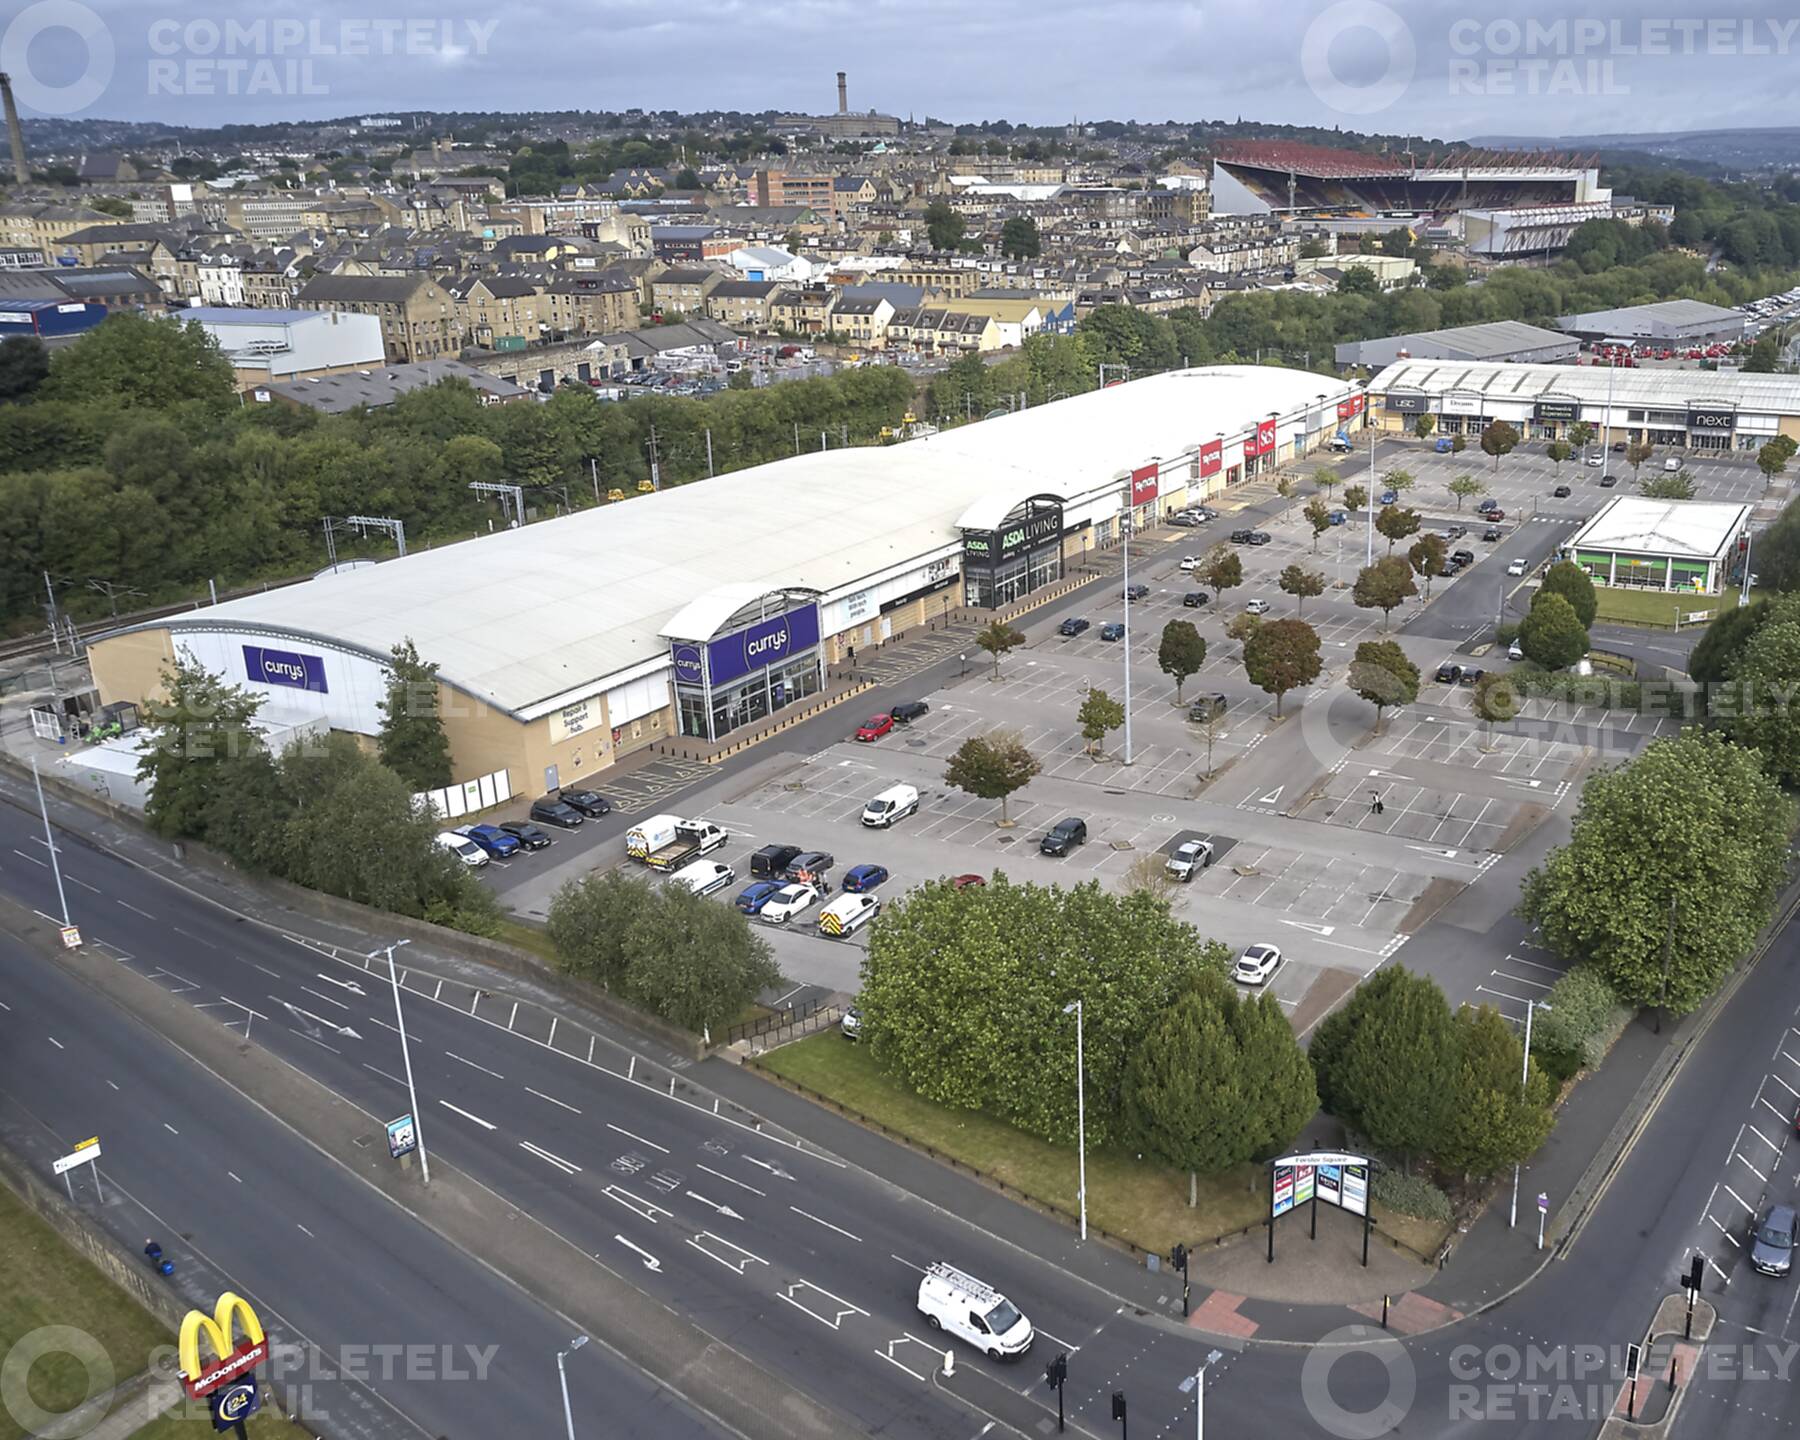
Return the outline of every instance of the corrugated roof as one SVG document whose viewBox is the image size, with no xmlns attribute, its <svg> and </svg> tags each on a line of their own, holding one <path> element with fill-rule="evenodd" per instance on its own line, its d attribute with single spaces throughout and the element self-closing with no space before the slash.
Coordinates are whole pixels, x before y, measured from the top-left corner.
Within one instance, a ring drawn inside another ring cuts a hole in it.
<svg viewBox="0 0 1800 1440">
<path fill-rule="evenodd" d="M 1800 377 L 1682 369 L 1598 367 L 1421 359 L 1408 359 L 1387 366 L 1368 383 L 1371 395 L 1403 390 L 1440 394 L 1453 390 L 1480 393 L 1508 400 L 1529 400 L 1546 395 L 1569 396 L 1593 404 L 1605 405 L 1610 382 L 1613 406 L 1679 410 L 1690 400 L 1734 406 L 1744 413 L 1800 417 Z"/>
<path fill-rule="evenodd" d="M 1708 559 L 1718 555 L 1746 524 L 1752 507 L 1746 504 L 1660 500 L 1623 495 L 1610 501 L 1568 542 L 1571 549 L 1609 550 Z"/>
<path fill-rule="evenodd" d="M 1691 299 L 1675 299 L 1559 317 L 1555 323 L 1567 331 L 1610 331 L 1624 335 L 1632 334 L 1636 328 L 1654 321 L 1679 325 L 1702 323 L 1742 323 L 1744 316 L 1738 311 Z"/>
</svg>

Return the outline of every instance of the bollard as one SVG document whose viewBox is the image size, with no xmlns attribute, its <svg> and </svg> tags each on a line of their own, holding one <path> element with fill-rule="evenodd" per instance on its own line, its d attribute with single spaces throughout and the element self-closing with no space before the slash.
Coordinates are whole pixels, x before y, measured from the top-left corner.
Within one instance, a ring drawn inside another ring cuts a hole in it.
<svg viewBox="0 0 1800 1440">
<path fill-rule="evenodd" d="M 1672 1352 L 1671 1357 L 1671 1363 L 1668 1382 L 1669 1391 L 1674 1392 L 1676 1388 L 1676 1379 L 1678 1356 Z"/>
<path fill-rule="evenodd" d="M 1388 1329 L 1390 1297 L 1384 1293 L 1383 1302 L 1381 1325 L 1384 1330 Z"/>
<path fill-rule="evenodd" d="M 954 1355 L 952 1349 L 946 1348 L 944 1353 L 943 1374 L 946 1378 L 954 1377 Z"/>
</svg>

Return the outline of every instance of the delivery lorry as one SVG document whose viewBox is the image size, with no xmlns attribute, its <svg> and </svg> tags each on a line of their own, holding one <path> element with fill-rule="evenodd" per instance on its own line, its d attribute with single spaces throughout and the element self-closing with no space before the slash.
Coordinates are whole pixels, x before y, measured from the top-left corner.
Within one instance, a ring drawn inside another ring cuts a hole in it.
<svg viewBox="0 0 1800 1440">
<path fill-rule="evenodd" d="M 725 845 L 729 839 L 729 832 L 710 821 L 702 819 L 689 820 L 675 815 L 664 814 L 650 817 L 626 831 L 625 842 L 627 855 L 659 871 L 671 872 Z"/>
</svg>

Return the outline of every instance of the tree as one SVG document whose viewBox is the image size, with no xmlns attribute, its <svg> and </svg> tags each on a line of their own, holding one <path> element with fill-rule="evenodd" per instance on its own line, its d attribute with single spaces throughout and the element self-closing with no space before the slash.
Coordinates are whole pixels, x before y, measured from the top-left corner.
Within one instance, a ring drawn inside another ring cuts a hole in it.
<svg viewBox="0 0 1800 1440">
<path fill-rule="evenodd" d="M 1184 620 L 1171 620 L 1165 625 L 1159 646 L 1158 661 L 1160 669 L 1174 679 L 1176 684 L 1176 703 L 1181 704 L 1184 681 L 1200 671 L 1205 662 L 1207 650 L 1206 642 L 1192 623 Z"/>
<path fill-rule="evenodd" d="M 1331 511 L 1323 499 L 1315 495 L 1304 507 L 1302 513 L 1312 532 L 1314 553 L 1316 553 L 1320 536 L 1331 527 Z"/>
<path fill-rule="evenodd" d="M 1159 851 L 1150 851 L 1137 856 L 1127 868 L 1123 885 L 1127 893 L 1141 893 L 1166 903 L 1172 899 L 1176 882 L 1169 872 L 1164 854 Z"/>
<path fill-rule="evenodd" d="M 199 402 L 201 409 L 216 416 L 236 402 L 235 373 L 212 337 L 201 326 L 121 311 L 110 314 L 104 322 L 52 356 L 49 378 L 39 390 L 40 398 L 83 404 L 103 398 L 111 407 L 169 411 L 186 401 Z"/>
<path fill-rule="evenodd" d="M 1692 500 L 1696 492 L 1695 482 L 1689 472 L 1684 469 L 1677 472 L 1654 475 L 1650 480 L 1640 482 L 1640 491 L 1645 497 L 1668 500 Z"/>
<path fill-rule="evenodd" d="M 1291 498 L 1295 490 L 1296 480 L 1292 472 L 1284 472 L 1279 475 L 1276 486 L 1276 495 L 1285 500 Z"/>
<path fill-rule="evenodd" d="M 1402 497 L 1417 484 L 1417 478 L 1413 473 L 1403 468 L 1396 468 L 1385 473 L 1383 477 L 1384 485 L 1397 496 Z"/>
<path fill-rule="evenodd" d="M 1471 476 L 1460 476 L 1448 483 L 1446 490 L 1456 499 L 1458 513 L 1460 513 L 1465 500 L 1479 494 L 1486 488 L 1483 483 Z"/>
<path fill-rule="evenodd" d="M 1263 621 L 1261 616 L 1248 610 L 1237 612 L 1225 626 L 1226 637 L 1242 646 L 1261 628 Z"/>
<path fill-rule="evenodd" d="M 1691 679 L 1702 685 L 1716 685 L 1728 677 L 1748 640 L 1768 618 L 1772 604 L 1764 598 L 1748 606 L 1730 606 L 1720 611 L 1712 620 L 1689 656 L 1688 669 Z"/>
<path fill-rule="evenodd" d="M 977 634 L 974 643 L 981 649 L 990 654 L 993 660 L 993 680 L 997 681 L 999 677 L 1001 656 L 1026 643 L 1026 635 L 997 618 L 992 621 Z"/>
<path fill-rule="evenodd" d="M 1096 758 L 1103 758 L 1101 748 L 1106 734 L 1121 727 L 1125 721 L 1124 706 L 1098 687 L 1092 687 L 1087 693 L 1078 712 L 1078 722 L 1081 733 L 1087 742 L 1088 753 Z"/>
<path fill-rule="evenodd" d="M 1568 443 L 1559 440 L 1550 442 L 1545 446 L 1545 453 L 1552 463 L 1554 476 L 1559 483 L 1561 466 L 1573 457 L 1574 451 Z"/>
<path fill-rule="evenodd" d="M 1436 427 L 1437 421 L 1435 416 L 1428 414 L 1420 414 L 1413 424 L 1413 430 L 1416 437 L 1421 440 L 1429 439 Z"/>
<path fill-rule="evenodd" d="M 1383 710 L 1387 707 L 1413 703 L 1417 699 L 1420 686 L 1420 672 L 1397 642 L 1384 640 L 1359 643 L 1345 678 L 1349 688 L 1376 708 L 1376 733 L 1380 734 Z"/>
<path fill-rule="evenodd" d="M 748 918 L 733 908 L 713 903 L 682 886 L 672 885 L 656 888 L 637 914 L 623 941 L 629 956 L 625 987 L 630 999 L 711 1042 L 712 1028 L 724 1025 L 782 978 L 767 941 L 751 930 Z"/>
<path fill-rule="evenodd" d="M 1597 612 L 1597 594 L 1592 580 L 1586 571 L 1571 561 L 1564 559 L 1556 562 L 1546 571 L 1539 588 L 1539 595 L 1547 593 L 1560 595 L 1571 604 L 1583 628 L 1591 627 Z"/>
<path fill-rule="evenodd" d="M 1283 697 L 1291 690 L 1310 685 L 1321 674 L 1322 664 L 1318 635 L 1311 626 L 1298 619 L 1280 619 L 1263 623 L 1244 643 L 1243 661 L 1250 681 L 1275 698 L 1275 718 L 1281 717 Z"/>
<path fill-rule="evenodd" d="M 1458 434 L 1452 438 L 1452 454 L 1460 454 L 1467 450 L 1467 440 L 1465 436 Z"/>
<path fill-rule="evenodd" d="M 1341 1008 L 1318 1025 L 1309 1051 L 1322 1104 L 1350 1128 L 1366 1136 L 1378 1147 L 1410 1158 L 1431 1153 L 1445 1132 L 1452 1102 L 1458 1039 L 1448 1002 L 1435 981 L 1390 964 L 1365 981 Z"/>
<path fill-rule="evenodd" d="M 48 352 L 41 340 L 31 336 L 11 336 L 0 342 L 0 403 L 29 399 L 48 376 L 50 368 Z"/>
<path fill-rule="evenodd" d="M 1212 589 L 1216 600 L 1221 597 L 1224 589 L 1238 587 L 1243 581 L 1243 568 L 1241 556 L 1227 544 L 1221 543 L 1211 548 L 1203 557 L 1192 573 L 1204 585 Z"/>
<path fill-rule="evenodd" d="M 1496 1009 L 1463 1007 L 1454 1018 L 1454 1060 L 1450 1099 L 1441 1134 L 1431 1147 L 1435 1163 L 1468 1179 L 1491 1177 L 1531 1156 L 1547 1137 L 1553 1124 L 1551 1085 L 1542 1071 L 1525 1057 L 1522 1040 Z"/>
<path fill-rule="evenodd" d="M 552 898 L 545 925 L 561 969 L 610 990 L 622 991 L 631 955 L 625 939 L 653 894 L 650 885 L 626 871 L 596 871 L 564 884 Z"/>
<path fill-rule="evenodd" d="M 945 772 L 945 782 L 978 798 L 1001 801 L 1000 826 L 1009 826 L 1007 803 L 1011 794 L 1026 785 L 1040 770 L 1039 764 L 1015 733 L 995 731 L 985 736 L 971 736 L 953 754 Z"/>
<path fill-rule="evenodd" d="M 226 771 L 224 761 L 264 747 L 253 721 L 265 698 L 228 682 L 203 667 L 185 648 L 161 671 L 162 695 L 146 705 L 146 726 L 151 738 L 137 766 L 136 777 L 149 791 L 144 815 L 149 826 L 159 834 L 176 838 L 202 836 L 213 795 Z"/>
<path fill-rule="evenodd" d="M 925 211 L 925 223 L 930 245 L 934 251 L 947 251 L 956 249 L 961 242 L 966 231 L 966 222 L 963 216 L 956 212 L 946 201 L 940 199 L 932 201 Z"/>
<path fill-rule="evenodd" d="M 1423 535 L 1412 545 L 1407 553 L 1407 559 L 1414 573 L 1424 581 L 1424 592 L 1428 599 L 1432 579 L 1441 571 L 1447 551 L 1447 543 L 1441 534 L 1428 533 Z"/>
<path fill-rule="evenodd" d="M 1283 1152 L 1319 1108 L 1313 1070 L 1278 999 L 1268 990 L 1256 997 L 1241 996 L 1231 1016 L 1232 1029 L 1238 1045 L 1240 1067 L 1254 1082 L 1250 1096 L 1251 1114 L 1246 1122 L 1245 1137 L 1252 1159 L 1269 1159 Z"/>
<path fill-rule="evenodd" d="M 1381 508 L 1376 517 L 1375 528 L 1387 541 L 1389 554 L 1391 556 L 1394 543 L 1419 531 L 1422 520 L 1416 510 L 1395 504 L 1390 504 Z"/>
<path fill-rule="evenodd" d="M 1353 601 L 1359 607 L 1381 609 L 1384 615 L 1384 630 L 1386 629 L 1390 612 L 1406 599 L 1418 593 L 1409 563 L 1399 557 L 1387 556 L 1360 571 L 1353 589 Z"/>
<path fill-rule="evenodd" d="M 1487 746 L 1491 748 L 1492 728 L 1495 723 L 1511 722 L 1519 713 L 1523 702 L 1516 683 L 1508 672 L 1501 671 L 1487 671 L 1478 679 L 1471 693 L 1471 710 L 1485 725 Z"/>
<path fill-rule="evenodd" d="M 1328 497 L 1333 489 L 1341 482 L 1341 478 L 1336 468 L 1329 465 L 1321 465 L 1313 473 L 1313 481 L 1320 491 Z"/>
<path fill-rule="evenodd" d="M 1562 595 L 1540 591 L 1520 627 L 1518 637 L 1520 645 L 1527 658 L 1547 670 L 1561 670 L 1573 665 L 1585 656 L 1589 647 L 1589 636 L 1573 606 Z"/>
<path fill-rule="evenodd" d="M 1775 332 L 1771 330 L 1758 337 L 1753 343 L 1743 365 L 1744 373 L 1763 374 L 1775 373 L 1780 365 L 1780 342 Z"/>
<path fill-rule="evenodd" d="M 1568 431 L 1568 444 L 1575 451 L 1583 450 L 1595 437 L 1596 427 L 1588 421 L 1578 421 L 1571 424 Z M 1565 460 L 1571 457 L 1564 455 Z"/>
<path fill-rule="evenodd" d="M 222 757 L 215 767 L 202 818 L 202 832 L 208 844 L 214 845 L 251 873 L 282 875 L 287 867 L 287 826 L 296 805 L 284 786 L 278 764 L 262 745 L 256 745 Z"/>
<path fill-rule="evenodd" d="M 674 188 L 681 190 L 697 190 L 701 188 L 701 181 L 697 172 L 690 167 L 684 167 L 677 172 L 674 181 Z"/>
<path fill-rule="evenodd" d="M 422 661 L 410 637 L 393 648 L 385 697 L 376 704 L 383 717 L 377 738 L 381 762 L 391 768 L 417 792 L 450 786 L 453 778 L 450 749 L 440 713 L 436 664 Z"/>
<path fill-rule="evenodd" d="M 1297 614 L 1303 614 L 1305 598 L 1320 596 L 1325 588 L 1325 577 L 1319 572 L 1295 563 L 1287 566 L 1279 573 L 1278 586 L 1284 592 L 1297 598 Z"/>
<path fill-rule="evenodd" d="M 1041 254 L 1041 241 L 1036 221 L 1030 217 L 1012 217 L 1005 221 L 1002 228 L 1001 247 L 1002 253 L 1016 260 L 1035 258 Z"/>
<path fill-rule="evenodd" d="M 1633 442 L 1628 445 L 1625 453 L 1626 463 L 1631 467 L 1635 480 L 1642 464 L 1654 455 L 1654 446 L 1644 442 Z"/>
<path fill-rule="evenodd" d="M 1657 739 L 1626 764 L 1591 777 L 1582 793 L 1568 843 L 1552 851 L 1524 883 L 1520 914 L 1538 925 L 1549 948 L 1566 958 L 1591 961 L 1627 1005 L 1663 1005 L 1680 1014 L 1698 1006 L 1750 950 L 1766 921 L 1785 873 L 1793 807 L 1753 753 L 1713 731 L 1690 728 L 1675 737 Z"/>
<path fill-rule="evenodd" d="M 1712 692 L 1712 716 L 1732 738 L 1760 753 L 1769 772 L 1790 786 L 1800 774 L 1800 713 L 1795 712 L 1794 697 L 1800 693 L 1800 595 L 1782 595 L 1769 605 L 1758 623 L 1745 636 L 1728 669 L 1730 687 Z"/>
<path fill-rule="evenodd" d="M 1345 508 L 1353 512 L 1363 510 L 1368 503 L 1369 493 L 1366 487 L 1361 484 L 1351 484 L 1346 487 L 1344 494 L 1344 502 Z"/>
<path fill-rule="evenodd" d="M 1772 480 L 1784 471 L 1791 456 L 1783 447 L 1774 442 L 1764 443 L 1757 453 L 1757 463 L 1766 479 Z M 5 398 L 7 392 L 4 377 L 4 367 L 5 346 L 14 342 L 0 343 L 0 398 Z"/>
<path fill-rule="evenodd" d="M 1354 265 L 1343 272 L 1337 287 L 1337 293 L 1342 295 L 1379 296 L 1380 286 L 1373 272 L 1366 266 Z"/>
<path fill-rule="evenodd" d="M 1481 450 L 1494 459 L 1497 474 L 1500 459 L 1514 449 L 1519 443 L 1519 433 L 1513 426 L 1501 419 L 1490 422 L 1482 431 L 1480 439 Z"/>
<path fill-rule="evenodd" d="M 1767 530 L 1757 537 L 1755 546 L 1758 572 L 1761 584 L 1778 592 L 1800 589 L 1800 501 L 1791 501 Z"/>
</svg>

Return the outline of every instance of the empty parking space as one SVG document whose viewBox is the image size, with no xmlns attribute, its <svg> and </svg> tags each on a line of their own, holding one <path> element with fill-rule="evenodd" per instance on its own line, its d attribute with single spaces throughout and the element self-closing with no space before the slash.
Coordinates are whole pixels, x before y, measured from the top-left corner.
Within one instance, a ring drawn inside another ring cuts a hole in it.
<svg viewBox="0 0 1800 1440">
<path fill-rule="evenodd" d="M 1436 848 L 1459 850 L 1492 850 L 1518 813 L 1518 803 L 1402 779 L 1360 763 L 1345 764 L 1299 812 L 1301 818 L 1403 838 Z"/>
<path fill-rule="evenodd" d="M 1278 913 L 1300 928 L 1328 938 L 1338 926 L 1392 930 L 1428 885 L 1428 878 L 1389 867 L 1253 843 L 1240 843 L 1187 888 L 1200 892 L 1247 903 Z"/>
<path fill-rule="evenodd" d="M 1539 738 L 1496 727 L 1492 734 L 1474 722 L 1418 717 L 1394 721 L 1389 733 L 1367 749 L 1366 755 L 1416 760 L 1470 769 L 1524 781 L 1537 781 L 1544 787 L 1564 786 L 1574 776 L 1586 753 L 1584 747 L 1555 740 Z"/>
<path fill-rule="evenodd" d="M 1567 968 L 1555 955 L 1544 949 L 1521 946 L 1518 952 L 1510 952 L 1475 988 L 1477 1003 L 1490 1005 L 1511 1020 L 1523 1026 L 1528 1007 L 1545 1001 L 1551 988 Z"/>
</svg>

